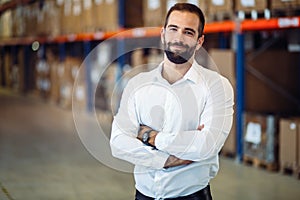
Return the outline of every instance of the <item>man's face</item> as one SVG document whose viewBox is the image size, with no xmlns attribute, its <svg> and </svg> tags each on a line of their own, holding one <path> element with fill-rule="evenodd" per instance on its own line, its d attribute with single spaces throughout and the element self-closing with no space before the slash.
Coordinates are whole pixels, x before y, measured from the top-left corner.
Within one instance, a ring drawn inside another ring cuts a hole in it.
<svg viewBox="0 0 300 200">
<path fill-rule="evenodd" d="M 198 38 L 199 34 L 197 30 L 200 22 L 198 17 L 195 13 L 177 11 L 173 11 L 169 17 L 168 23 L 162 34 L 162 40 L 167 58 L 172 62 L 176 64 L 182 64 L 187 62 L 193 57 L 195 50 L 201 47 L 203 41 L 203 37 Z"/>
</svg>

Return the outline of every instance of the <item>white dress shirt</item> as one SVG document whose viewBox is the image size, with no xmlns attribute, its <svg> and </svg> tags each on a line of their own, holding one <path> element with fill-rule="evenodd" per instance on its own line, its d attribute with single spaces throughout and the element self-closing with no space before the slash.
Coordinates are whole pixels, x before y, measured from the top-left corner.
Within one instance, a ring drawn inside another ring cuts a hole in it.
<svg viewBox="0 0 300 200">
<path fill-rule="evenodd" d="M 215 72 L 207 69 L 194 62 L 192 66 L 183 78 L 172 84 L 171 84 L 162 77 L 162 69 L 163 63 L 153 70 L 149 72 L 141 73 L 130 80 L 124 90 L 118 112 L 114 118 L 110 142 L 113 156 L 135 164 L 134 174 L 136 185 L 136 189 L 145 195 L 151 197 L 158 199 L 171 198 L 189 195 L 207 186 L 211 178 L 214 178 L 219 168 L 218 153 L 221 149 L 232 126 L 233 104 L 234 100 L 232 87 L 227 79 Z M 141 124 L 146 125 L 159 132 L 155 140 L 156 149 L 145 145 L 136 138 Z M 195 161 L 191 164 L 175 167 L 163 168 L 166 161 L 170 154 L 182 159 Z M 204 128 L 201 131 L 197 130 L 198 126 L 204 124 Z"/>
</svg>

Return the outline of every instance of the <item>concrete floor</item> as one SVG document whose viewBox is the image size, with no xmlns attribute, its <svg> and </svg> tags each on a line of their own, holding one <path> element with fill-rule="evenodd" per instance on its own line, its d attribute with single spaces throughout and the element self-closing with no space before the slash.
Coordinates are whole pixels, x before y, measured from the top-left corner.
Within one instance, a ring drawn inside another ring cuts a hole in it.
<svg viewBox="0 0 300 200">
<path fill-rule="evenodd" d="M 42 102 L 34 98 L 27 98 L 9 94 L 0 90 L 0 200 L 14 199 L 19 200 L 85 200 L 127 200 L 134 199 L 134 182 L 131 174 L 120 172 L 105 166 L 91 156 L 83 146 L 76 132 L 71 111 L 63 109 L 51 104 Z M 290 200 L 300 200 L 300 181 L 294 177 L 270 172 L 239 164 L 230 159 L 220 158 L 221 168 L 218 175 L 211 183 L 214 200 L 275 200 L 279 199 Z"/>
</svg>

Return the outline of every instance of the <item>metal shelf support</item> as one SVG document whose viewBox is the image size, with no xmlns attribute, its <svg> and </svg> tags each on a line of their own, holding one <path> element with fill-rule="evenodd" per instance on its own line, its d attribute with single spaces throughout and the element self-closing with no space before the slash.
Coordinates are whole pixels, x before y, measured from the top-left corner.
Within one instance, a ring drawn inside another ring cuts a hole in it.
<svg viewBox="0 0 300 200">
<path fill-rule="evenodd" d="M 24 67 L 24 72 L 23 76 L 24 82 L 24 88 L 22 88 L 23 91 L 22 92 L 26 93 L 28 91 L 30 83 L 30 76 L 31 78 L 30 73 L 31 73 L 30 71 L 31 55 L 30 57 L 31 46 L 29 45 L 25 45 L 24 47 L 23 45 L 24 51 L 24 66 L 21 67 Z"/>
<path fill-rule="evenodd" d="M 66 57 L 66 52 L 65 43 L 59 43 L 59 58 L 60 62 L 64 61 Z"/>
<path fill-rule="evenodd" d="M 125 50 L 125 43 L 124 38 L 119 38 L 121 39 L 117 39 L 117 47 L 118 55 L 120 55 L 118 59 L 117 58 L 118 66 L 118 70 L 116 80 L 117 83 L 119 81 L 122 75 L 124 64 L 125 66 L 125 58 L 123 53 Z M 125 0 L 118 0 L 119 4 L 118 11 L 118 20 L 119 28 L 122 30 L 125 26 Z"/>
<path fill-rule="evenodd" d="M 226 37 L 224 32 L 220 32 L 219 35 L 219 48 L 222 49 L 226 49 L 227 47 L 228 41 L 227 37 Z"/>
<path fill-rule="evenodd" d="M 236 96 L 236 124 L 236 128 L 237 132 L 236 137 L 237 161 L 241 163 L 243 156 L 243 121 L 244 103 L 245 97 L 244 99 L 245 93 L 244 89 L 245 79 L 245 57 L 244 38 L 244 34 L 239 32 L 240 33 L 236 33 L 237 42 L 236 57 L 236 67 L 237 65 L 236 74 L 237 85 Z"/>
<path fill-rule="evenodd" d="M 89 52 L 90 54 L 91 48 L 91 42 L 89 41 L 84 41 L 83 43 L 84 57 L 86 58 L 85 63 L 85 71 L 86 80 L 87 92 L 87 111 L 91 114 L 94 108 L 93 97 L 94 97 L 93 92 L 93 85 L 91 77 L 92 71 L 90 59 L 90 57 L 88 57 Z"/>
</svg>

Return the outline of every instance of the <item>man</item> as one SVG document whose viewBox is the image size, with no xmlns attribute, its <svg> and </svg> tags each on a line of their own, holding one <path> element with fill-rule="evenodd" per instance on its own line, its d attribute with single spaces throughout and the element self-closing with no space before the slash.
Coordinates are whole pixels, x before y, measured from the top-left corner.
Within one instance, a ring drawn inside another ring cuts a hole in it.
<svg viewBox="0 0 300 200">
<path fill-rule="evenodd" d="M 202 11 L 196 6 L 188 3 L 177 3 L 167 13 L 165 24 L 161 31 L 161 38 L 165 51 L 164 60 L 158 67 L 149 72 L 139 74 L 130 80 L 124 90 L 119 110 L 113 121 L 110 142 L 113 156 L 135 164 L 134 174 L 136 185 L 136 200 L 157 199 L 212 199 L 210 191 L 209 182 L 216 174 L 219 168 L 218 153 L 223 145 L 232 125 L 233 103 L 233 91 L 229 81 L 217 73 L 204 68 L 194 61 L 195 51 L 200 49 L 204 41 L 203 29 L 205 22 Z"/>
</svg>

